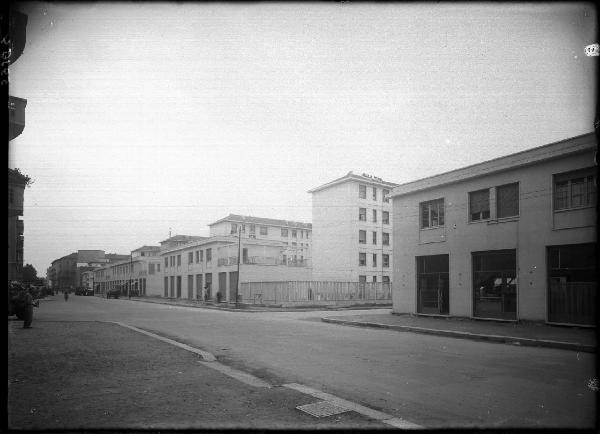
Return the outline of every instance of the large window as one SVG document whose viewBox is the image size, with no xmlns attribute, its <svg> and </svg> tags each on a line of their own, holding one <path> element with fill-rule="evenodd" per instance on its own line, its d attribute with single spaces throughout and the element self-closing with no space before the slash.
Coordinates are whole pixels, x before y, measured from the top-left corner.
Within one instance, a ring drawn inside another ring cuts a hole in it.
<svg viewBox="0 0 600 434">
<path fill-rule="evenodd" d="M 177 255 L 177 266 L 181 266 L 181 255 Z"/>
<path fill-rule="evenodd" d="M 421 229 L 430 228 L 444 226 L 444 199 L 435 200 L 421 203 L 420 205 L 421 215 Z"/>
<path fill-rule="evenodd" d="M 556 323 L 588 325 L 595 325 L 597 316 L 597 265 L 596 244 L 584 244 L 553 246 L 547 248 L 548 262 L 548 321 Z"/>
<path fill-rule="evenodd" d="M 260 226 L 260 235 L 266 235 L 264 236 L 268 235 L 268 227 L 266 226 Z"/>
<path fill-rule="evenodd" d="M 188 264 L 192 264 L 193 262 L 193 252 L 188 252 Z"/>
<path fill-rule="evenodd" d="M 513 183 L 497 187 L 496 188 L 496 208 L 497 218 L 513 217 L 519 215 L 519 183 Z"/>
<path fill-rule="evenodd" d="M 208 248 L 210 249 L 206 249 L 206 262 L 209 263 L 212 261 L 212 249 Z"/>
<path fill-rule="evenodd" d="M 389 203 L 389 199 L 388 194 L 389 196 L 390 191 L 386 189 L 383 189 L 382 196 L 383 202 Z"/>
<path fill-rule="evenodd" d="M 389 212 L 387 211 L 382 211 L 382 223 L 385 224 L 389 224 Z"/>
<path fill-rule="evenodd" d="M 377 267 L 377 255 L 378 254 L 374 253 L 372 255 L 372 265 L 373 267 Z"/>
<path fill-rule="evenodd" d="M 359 185 L 359 198 L 364 199 L 366 199 L 366 185 Z"/>
<path fill-rule="evenodd" d="M 593 169 L 587 169 L 578 171 L 561 174 L 554 176 L 554 211 L 559 210 L 592 206 L 596 204 L 596 179 Z"/>
<path fill-rule="evenodd" d="M 443 314 L 445 315 L 449 313 L 449 255 L 431 255 L 431 256 L 416 257 L 417 265 L 417 312 L 425 314 Z"/>
<path fill-rule="evenodd" d="M 359 208 L 359 221 L 366 221 L 366 208 Z"/>
<path fill-rule="evenodd" d="M 282 228 L 281 231 L 281 237 L 286 237 L 287 239 L 288 235 L 288 229 L 286 228 Z"/>
<path fill-rule="evenodd" d="M 382 266 L 386 268 L 389 267 L 389 254 L 382 254 Z"/>
<path fill-rule="evenodd" d="M 237 234 L 238 232 L 238 227 L 237 223 L 232 223 L 231 226 L 230 234 Z"/>
<path fill-rule="evenodd" d="M 377 244 L 377 233 L 378 232 L 374 231 L 372 233 L 372 244 L 375 245 Z"/>
<path fill-rule="evenodd" d="M 383 245 L 388 246 L 389 244 L 389 233 L 383 232 L 382 235 L 382 241 Z"/>
<path fill-rule="evenodd" d="M 469 211 L 470 221 L 477 221 L 486 220 L 490 218 L 489 194 L 489 189 L 481 190 L 469 193 Z"/>
<path fill-rule="evenodd" d="M 366 266 L 366 253 L 359 253 L 359 266 Z"/>
<path fill-rule="evenodd" d="M 377 189 L 378 188 L 374 187 L 372 189 L 372 200 L 376 201 L 377 199 Z"/>
<path fill-rule="evenodd" d="M 362 244 L 366 244 L 366 231 L 364 230 L 359 230 L 359 243 Z"/>
<path fill-rule="evenodd" d="M 373 222 L 377 222 L 377 210 L 373 209 L 372 212 L 372 220 Z"/>
<path fill-rule="evenodd" d="M 515 250 L 501 250 L 503 251 L 480 252 L 472 254 L 473 278 L 473 315 L 478 317 L 516 320 L 516 292 L 517 286 L 516 263 L 516 255 Z"/>
</svg>

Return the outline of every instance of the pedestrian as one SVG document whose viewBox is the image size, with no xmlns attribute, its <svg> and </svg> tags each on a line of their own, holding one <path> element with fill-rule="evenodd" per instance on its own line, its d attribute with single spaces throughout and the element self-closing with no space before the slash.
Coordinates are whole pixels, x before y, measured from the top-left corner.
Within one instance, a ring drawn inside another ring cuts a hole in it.
<svg viewBox="0 0 600 434">
<path fill-rule="evenodd" d="M 33 306 L 39 306 L 39 302 L 36 303 L 34 300 L 30 289 L 25 289 L 25 292 L 23 296 L 24 300 L 24 324 L 23 328 L 32 328 L 31 325 L 33 317 Z"/>
<path fill-rule="evenodd" d="M 64 297 L 65 301 L 68 301 L 69 295 L 69 294 L 68 290 L 64 290 L 63 293 L 64 293 Z"/>
</svg>

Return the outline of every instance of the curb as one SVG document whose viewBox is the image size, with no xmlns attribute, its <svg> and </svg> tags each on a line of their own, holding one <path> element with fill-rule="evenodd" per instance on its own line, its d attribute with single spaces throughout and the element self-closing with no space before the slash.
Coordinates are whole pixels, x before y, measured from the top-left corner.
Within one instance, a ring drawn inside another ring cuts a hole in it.
<svg viewBox="0 0 600 434">
<path fill-rule="evenodd" d="M 467 332 L 445 330 L 433 329 L 411 326 L 391 325 L 379 323 L 342 320 L 322 317 L 320 321 L 336 324 L 350 326 L 387 329 L 450 337 L 516 345 L 553 348 L 569 350 L 581 352 L 596 353 L 597 349 L 596 346 L 569 342 L 515 337 L 507 336 L 479 334 Z"/>
<path fill-rule="evenodd" d="M 357 310 L 391 309 L 391 305 L 369 306 L 337 307 L 335 306 L 328 306 L 304 308 L 291 307 L 289 308 L 277 307 L 269 308 L 267 307 L 260 309 L 249 307 L 238 308 L 217 306 L 213 305 L 176 303 L 160 300 L 152 300 L 136 298 L 132 298 L 127 301 L 136 301 L 148 303 L 160 304 L 176 306 L 197 308 L 228 311 L 233 312 L 298 312 L 321 311 L 325 310 L 330 311 Z"/>
</svg>

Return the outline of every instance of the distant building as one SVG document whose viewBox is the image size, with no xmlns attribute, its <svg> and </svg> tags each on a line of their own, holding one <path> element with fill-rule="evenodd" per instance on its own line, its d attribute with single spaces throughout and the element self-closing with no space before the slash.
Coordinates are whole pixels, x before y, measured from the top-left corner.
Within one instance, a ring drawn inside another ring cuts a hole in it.
<svg viewBox="0 0 600 434">
<path fill-rule="evenodd" d="M 240 282 L 306 280 L 310 279 L 310 268 L 305 266 L 292 265 L 283 257 L 287 245 L 281 241 L 239 237 L 228 235 L 217 235 L 162 250 L 161 254 L 163 274 L 162 286 L 149 288 L 148 294 L 174 298 L 220 300 L 234 302 L 238 276 L 238 251 L 241 251 L 240 266 Z"/>
<path fill-rule="evenodd" d="M 262 240 L 270 240 L 283 242 L 285 247 L 283 254 L 283 260 L 289 263 L 289 265 L 311 266 L 312 251 L 311 247 L 312 241 L 312 224 L 301 222 L 258 217 L 229 214 L 229 215 L 209 225 L 211 236 L 225 236 L 232 235 L 237 236 L 240 229 L 242 238 Z"/>
<path fill-rule="evenodd" d="M 8 175 L 8 275 L 8 281 L 22 280 L 22 275 L 24 252 L 24 223 L 21 217 L 23 216 L 24 191 L 29 181 L 29 177 L 20 173 L 18 170 L 9 168 Z"/>
<path fill-rule="evenodd" d="M 312 194 L 312 220 L 313 238 L 312 245 L 313 279 L 318 281 L 323 280 L 357 282 L 390 282 L 392 273 L 392 254 L 393 248 L 392 225 L 392 208 L 388 196 L 396 184 L 366 174 L 357 175 L 350 172 L 345 176 L 308 191 Z"/>
<path fill-rule="evenodd" d="M 92 271 L 109 263 L 121 261 L 129 259 L 129 255 L 107 254 L 102 250 L 78 250 L 78 251 L 57 259 L 53 261 L 51 265 L 47 270 L 47 279 L 51 288 L 58 290 L 81 287 L 85 285 L 83 276 L 85 272 Z"/>
<path fill-rule="evenodd" d="M 94 293 L 97 295 L 104 295 L 109 290 L 117 287 L 121 289 L 123 296 L 130 295 L 133 293 L 143 296 L 148 295 L 156 295 L 156 288 L 160 288 L 161 276 L 161 259 L 158 255 L 160 248 L 157 246 L 144 246 L 132 251 L 131 255 L 127 255 L 123 258 L 105 265 L 94 270 Z M 151 288 L 155 288 L 154 292 Z"/>
<path fill-rule="evenodd" d="M 394 245 L 393 312 L 470 317 L 483 319 L 544 321 L 556 324 L 596 325 L 597 310 L 597 142 L 595 134 L 587 134 L 397 186 L 392 192 L 394 216 L 394 237 L 403 241 Z"/>
</svg>

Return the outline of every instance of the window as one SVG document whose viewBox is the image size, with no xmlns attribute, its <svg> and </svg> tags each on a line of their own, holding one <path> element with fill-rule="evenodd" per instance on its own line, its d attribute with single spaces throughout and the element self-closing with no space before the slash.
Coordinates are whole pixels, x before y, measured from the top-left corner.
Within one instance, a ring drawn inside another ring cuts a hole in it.
<svg viewBox="0 0 600 434">
<path fill-rule="evenodd" d="M 199 251 L 200 256 L 199 261 L 200 263 L 204 261 L 203 255 L 204 251 L 202 250 Z"/>
<path fill-rule="evenodd" d="M 375 202 L 377 199 L 377 188 L 375 187 L 373 187 L 372 192 L 372 198 Z"/>
<path fill-rule="evenodd" d="M 306 234 L 306 239 L 309 239 L 310 232 L 307 231 Z"/>
<path fill-rule="evenodd" d="M 516 293 L 517 285 L 516 262 L 516 250 L 507 250 L 503 251 L 479 252 L 472 253 L 473 283 L 473 317 L 507 319 L 512 320 L 516 319 Z"/>
<path fill-rule="evenodd" d="M 210 248 L 206 250 L 206 262 L 209 263 L 212 261 L 212 248 L 211 250 Z"/>
<path fill-rule="evenodd" d="M 389 212 L 387 211 L 382 211 L 382 223 L 385 224 L 389 224 Z"/>
<path fill-rule="evenodd" d="M 175 256 L 170 256 L 170 265 L 171 267 L 175 266 Z"/>
<path fill-rule="evenodd" d="M 238 232 L 238 227 L 237 223 L 232 223 L 231 225 L 231 229 L 230 234 L 237 234 Z"/>
<path fill-rule="evenodd" d="M 375 283 L 377 283 L 377 276 L 374 275 L 372 278 L 372 282 Z"/>
<path fill-rule="evenodd" d="M 382 254 L 382 266 L 388 268 L 389 266 L 389 254 Z"/>
<path fill-rule="evenodd" d="M 260 226 L 260 235 L 266 235 L 264 236 L 268 235 L 268 227 L 266 226 Z"/>
<path fill-rule="evenodd" d="M 359 230 L 359 243 L 362 244 L 366 244 L 366 231 L 364 230 Z"/>
<path fill-rule="evenodd" d="M 359 198 L 364 199 L 366 199 L 366 186 L 364 185 L 359 185 Z"/>
<path fill-rule="evenodd" d="M 193 252 L 188 252 L 188 264 L 192 264 L 193 262 Z"/>
<path fill-rule="evenodd" d="M 181 255 L 177 255 L 177 266 L 181 266 Z"/>
<path fill-rule="evenodd" d="M 281 231 L 281 237 L 286 237 L 287 239 L 288 235 L 288 229 L 286 228 L 282 228 Z"/>
<path fill-rule="evenodd" d="M 489 195 L 489 189 L 481 190 L 469 193 L 469 211 L 470 221 L 478 221 L 485 220 L 490 218 Z"/>
<path fill-rule="evenodd" d="M 300 238 L 303 239 L 304 237 L 304 231 L 300 231 Z"/>
<path fill-rule="evenodd" d="M 421 217 L 421 229 L 444 226 L 444 199 L 435 200 L 421 203 L 420 205 Z"/>
<path fill-rule="evenodd" d="M 366 221 L 366 208 L 359 208 L 359 221 Z"/>
<path fill-rule="evenodd" d="M 373 209 L 372 212 L 372 220 L 373 222 L 377 222 L 377 210 Z"/>
<path fill-rule="evenodd" d="M 157 272 L 160 272 L 161 265 L 162 264 L 158 263 L 157 262 L 156 267 Z"/>
<path fill-rule="evenodd" d="M 195 254 L 195 263 L 199 263 L 199 251 L 196 251 Z"/>
<path fill-rule="evenodd" d="M 567 173 L 554 176 L 554 211 L 559 210 L 592 206 L 595 204 L 596 190 L 596 180 L 592 169 L 588 169 Z"/>
<path fill-rule="evenodd" d="M 389 203 L 389 199 L 388 194 L 389 196 L 390 191 L 386 189 L 383 189 L 382 198 L 384 203 Z"/>
<path fill-rule="evenodd" d="M 389 233 L 382 232 L 382 241 L 383 245 L 389 245 Z"/>
<path fill-rule="evenodd" d="M 497 218 L 511 217 L 519 215 L 519 187 L 518 183 L 513 183 L 505 185 L 496 188 L 496 208 Z"/>
<path fill-rule="evenodd" d="M 164 259 L 164 265 L 166 269 L 169 265 L 169 259 L 170 258 L 166 257 Z"/>
<path fill-rule="evenodd" d="M 376 245 L 377 243 L 377 233 L 378 232 L 374 231 L 372 233 L 372 244 Z"/>
<path fill-rule="evenodd" d="M 377 267 L 377 254 L 375 253 L 373 254 L 372 255 L 372 265 L 373 267 Z"/>
<path fill-rule="evenodd" d="M 366 253 L 359 253 L 359 266 L 366 266 Z"/>
<path fill-rule="evenodd" d="M 155 273 L 155 264 L 151 263 L 149 263 L 148 266 L 148 272 L 151 276 L 152 275 Z"/>
<path fill-rule="evenodd" d="M 297 230 L 292 230 L 292 236 L 293 238 L 297 238 Z"/>
</svg>

